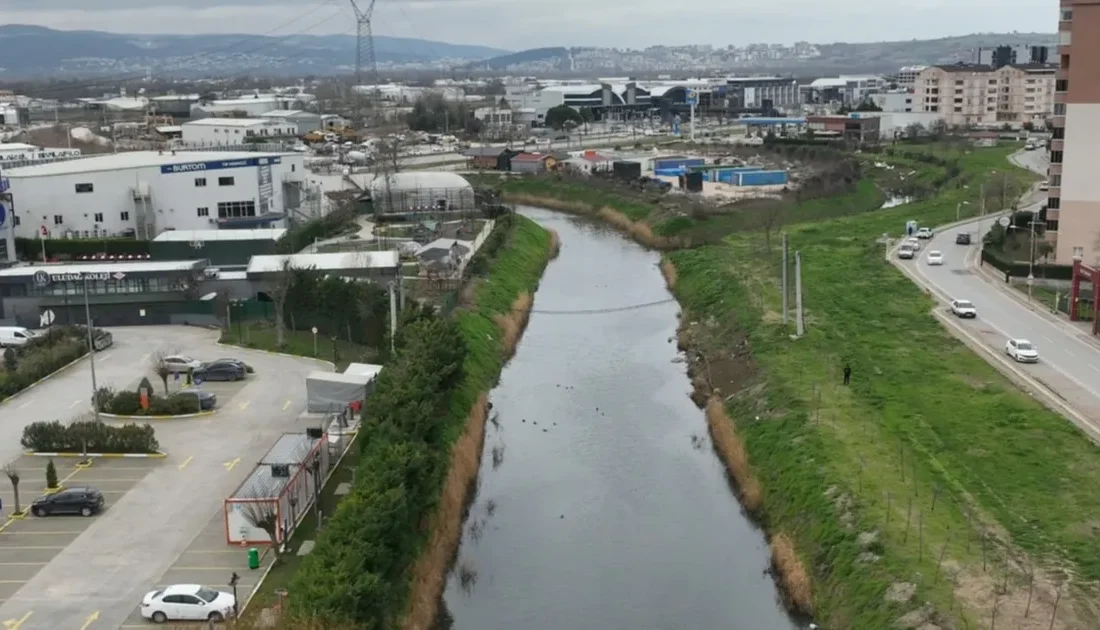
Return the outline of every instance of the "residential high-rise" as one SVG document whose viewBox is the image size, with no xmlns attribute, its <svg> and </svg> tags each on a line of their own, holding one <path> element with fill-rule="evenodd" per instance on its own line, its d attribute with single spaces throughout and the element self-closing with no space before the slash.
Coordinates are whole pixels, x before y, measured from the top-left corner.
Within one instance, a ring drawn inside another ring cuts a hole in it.
<svg viewBox="0 0 1100 630">
<path fill-rule="evenodd" d="M 914 87 L 913 110 L 940 114 L 948 126 L 991 125 L 1009 125 L 1017 128 L 1026 123 L 1042 127 L 1053 114 L 1053 95 L 1056 66 L 1029 63 L 996 67 L 989 65 L 965 64 L 939 65 L 926 68 L 918 74 Z"/>
<path fill-rule="evenodd" d="M 1059 66 L 1056 77 L 1054 113 L 1050 152 L 1047 230 L 1056 240 L 1055 258 L 1058 263 L 1069 264 L 1076 258 L 1090 264 L 1100 263 L 1100 178 L 1096 178 L 1096 164 L 1100 156 L 1100 84 L 1095 77 L 1100 68 L 1100 39 L 1095 36 L 1100 29 L 1100 0 L 1061 0 L 1059 26 Z"/>
</svg>

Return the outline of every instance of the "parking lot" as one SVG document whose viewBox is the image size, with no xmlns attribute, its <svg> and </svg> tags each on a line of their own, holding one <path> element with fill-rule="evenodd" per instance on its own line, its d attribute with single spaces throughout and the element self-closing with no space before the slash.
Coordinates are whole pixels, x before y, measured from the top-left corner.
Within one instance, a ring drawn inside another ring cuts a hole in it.
<svg viewBox="0 0 1100 630">
<path fill-rule="evenodd" d="M 24 517 L 12 517 L 15 504 L 11 486 L 6 478 L 0 478 L 3 485 L 2 497 L 6 516 L 0 524 L 0 604 L 7 600 L 64 549 L 79 537 L 95 522 L 109 513 L 113 504 L 133 488 L 153 470 L 162 464 L 158 459 L 102 459 L 94 461 L 89 467 L 77 466 L 78 458 L 59 458 L 54 460 L 59 482 L 63 488 L 89 486 L 99 490 L 105 495 L 106 505 L 104 511 L 92 517 L 64 516 L 35 517 L 29 513 L 29 506 L 34 499 L 46 493 L 45 471 L 48 460 L 44 458 L 25 456 L 15 462 L 15 467 L 21 473 L 20 493 Z"/>
</svg>

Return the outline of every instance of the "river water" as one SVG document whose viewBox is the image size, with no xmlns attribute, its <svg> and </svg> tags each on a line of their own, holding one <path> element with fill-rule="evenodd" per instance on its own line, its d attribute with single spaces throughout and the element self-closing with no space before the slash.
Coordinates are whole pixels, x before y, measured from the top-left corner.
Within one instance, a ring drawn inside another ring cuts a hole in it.
<svg viewBox="0 0 1100 630">
<path fill-rule="evenodd" d="M 531 319 L 520 346 L 491 395 L 496 419 L 488 425 L 477 494 L 466 522 L 459 554 L 445 591 L 441 625 L 459 630 L 782 630 L 796 627 L 784 612 L 771 579 L 764 573 L 770 558 L 764 537 L 743 514 L 710 443 L 703 415 L 689 399 L 690 384 L 674 340 L 679 307 L 666 291 L 657 256 L 601 226 L 548 211 L 525 207 L 521 212 L 559 233 L 563 244 L 560 257 L 549 265 L 538 290 Z"/>
</svg>

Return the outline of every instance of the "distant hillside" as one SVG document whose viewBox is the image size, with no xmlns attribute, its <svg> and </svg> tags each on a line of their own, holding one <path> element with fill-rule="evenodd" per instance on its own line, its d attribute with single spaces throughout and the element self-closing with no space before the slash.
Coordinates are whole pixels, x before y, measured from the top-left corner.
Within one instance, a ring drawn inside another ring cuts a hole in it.
<svg viewBox="0 0 1100 630">
<path fill-rule="evenodd" d="M 36 26 L 0 25 L 0 50 L 19 54 L 0 54 L 0 78 L 22 78 L 48 76 L 75 76 L 138 71 L 147 68 L 158 76 L 189 76 L 264 71 L 287 74 L 327 74 L 346 71 L 354 65 L 356 41 L 351 35 L 293 35 L 289 36 L 239 35 L 182 35 L 122 34 L 97 31 L 65 31 Z M 461 65 L 472 61 L 507 54 L 505 50 L 416 39 L 375 36 L 377 61 L 384 66 L 423 64 Z"/>
</svg>

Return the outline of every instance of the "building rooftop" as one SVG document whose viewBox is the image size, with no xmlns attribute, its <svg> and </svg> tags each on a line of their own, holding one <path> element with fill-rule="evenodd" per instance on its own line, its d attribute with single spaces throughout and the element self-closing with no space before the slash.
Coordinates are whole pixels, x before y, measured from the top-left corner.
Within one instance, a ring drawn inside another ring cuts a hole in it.
<svg viewBox="0 0 1100 630">
<path fill-rule="evenodd" d="M 366 376 L 372 378 L 378 375 L 382 370 L 384 366 L 375 364 L 353 363 L 349 363 L 345 369 L 344 374 L 363 376 Z"/>
<path fill-rule="evenodd" d="M 21 152 L 38 150 L 37 146 L 24 143 L 0 143 L 0 152 Z"/>
<path fill-rule="evenodd" d="M 239 127 L 249 127 L 270 124 L 270 120 L 263 118 L 237 118 L 209 117 L 187 122 L 182 125 L 183 127 L 194 126 L 216 126 Z"/>
<path fill-rule="evenodd" d="M 169 230 L 163 232 L 152 240 L 158 242 L 170 242 L 183 241 L 188 242 L 264 240 L 278 240 L 288 232 L 285 228 L 272 228 L 270 229 L 232 229 L 220 230 L 216 229 L 194 230 Z"/>
<path fill-rule="evenodd" d="M 315 116 L 315 114 L 301 110 L 285 110 L 277 109 L 260 114 L 261 117 L 266 118 L 292 118 L 306 116 Z"/>
<path fill-rule="evenodd" d="M 522 153 L 515 155 L 512 159 L 512 161 L 527 162 L 536 162 L 544 160 L 548 158 L 548 155 L 531 153 Z"/>
<path fill-rule="evenodd" d="M 342 252 L 332 253 L 252 256 L 247 269 L 248 275 L 279 272 L 282 268 L 284 259 L 288 260 L 291 267 L 297 269 L 315 269 L 319 271 L 334 271 L 376 268 L 394 268 L 400 266 L 398 251 L 359 251 L 361 252 Z"/>
<path fill-rule="evenodd" d="M 298 470 L 299 466 L 305 463 L 311 452 L 319 441 L 308 437 L 305 433 L 295 434 L 283 434 L 232 495 L 236 499 L 278 498 Z M 285 478 L 274 478 L 271 473 L 271 465 L 281 465 L 290 466 L 290 476 Z"/>
<path fill-rule="evenodd" d="M 389 186 L 392 191 L 407 191 L 449 189 L 472 189 L 470 182 L 457 173 L 442 171 L 407 171 L 395 173 L 389 176 Z M 385 191 L 386 181 L 383 176 L 377 176 L 369 182 L 368 189 L 374 192 Z"/>
<path fill-rule="evenodd" d="M 45 271 L 51 274 L 86 273 L 111 273 L 120 272 L 125 273 L 187 271 L 203 265 L 205 260 L 185 260 L 181 261 L 142 261 L 87 263 L 69 264 L 46 264 L 20 265 L 0 270 L 0 277 L 27 277 L 32 276 L 39 271 Z"/>
<path fill-rule="evenodd" d="M 289 154 L 279 153 L 201 151 L 178 151 L 174 152 L 146 151 L 135 151 L 83 157 L 78 159 L 6 169 L 5 176 L 14 178 L 46 176 L 100 172 L 147 167 L 156 167 L 197 162 L 241 160 L 259 158 L 281 157 Z"/>
</svg>

